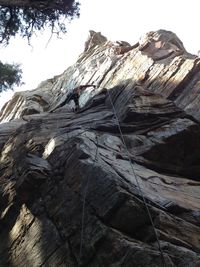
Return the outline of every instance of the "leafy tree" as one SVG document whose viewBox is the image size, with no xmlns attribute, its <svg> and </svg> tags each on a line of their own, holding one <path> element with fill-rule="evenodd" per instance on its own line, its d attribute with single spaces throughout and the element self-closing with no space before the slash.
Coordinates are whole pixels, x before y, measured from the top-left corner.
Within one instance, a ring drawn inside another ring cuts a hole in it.
<svg viewBox="0 0 200 267">
<path fill-rule="evenodd" d="M 7 63 L 3 64 L 0 60 L 0 92 L 5 91 L 3 90 L 13 89 L 13 86 L 18 86 L 22 84 L 21 80 L 22 78 L 22 71 L 19 64 L 9 64 Z"/>
<path fill-rule="evenodd" d="M 10 37 L 16 36 L 16 34 L 20 34 L 23 37 L 27 37 L 29 41 L 31 37 L 36 31 L 40 31 L 48 27 L 51 29 L 52 34 L 54 33 L 58 35 L 61 33 L 66 33 L 66 26 L 64 20 L 67 18 L 71 20 L 72 19 L 79 16 L 79 3 L 74 0 L 0 0 L 0 42 L 6 45 L 10 42 Z"/>
</svg>

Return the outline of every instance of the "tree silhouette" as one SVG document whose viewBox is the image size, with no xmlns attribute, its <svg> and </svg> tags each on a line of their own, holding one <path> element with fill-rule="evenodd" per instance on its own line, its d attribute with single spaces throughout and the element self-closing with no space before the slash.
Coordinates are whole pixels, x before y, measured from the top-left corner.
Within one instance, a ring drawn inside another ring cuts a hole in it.
<svg viewBox="0 0 200 267">
<path fill-rule="evenodd" d="M 66 18 L 70 20 L 74 18 L 79 16 L 79 3 L 74 0 L 0 0 L 0 43 L 7 45 L 9 42 L 11 37 L 14 37 L 18 34 L 23 37 L 27 37 L 29 42 L 31 37 L 35 32 L 48 28 L 52 29 L 51 30 L 52 34 L 60 35 L 60 33 L 66 33 L 67 29 L 66 28 L 65 20 Z"/>
<path fill-rule="evenodd" d="M 23 83 L 21 81 L 22 77 L 22 71 L 19 64 L 9 64 L 7 63 L 3 64 L 0 60 L 0 92 L 10 89 L 13 89 L 14 84 L 15 85 L 17 86 Z"/>
</svg>

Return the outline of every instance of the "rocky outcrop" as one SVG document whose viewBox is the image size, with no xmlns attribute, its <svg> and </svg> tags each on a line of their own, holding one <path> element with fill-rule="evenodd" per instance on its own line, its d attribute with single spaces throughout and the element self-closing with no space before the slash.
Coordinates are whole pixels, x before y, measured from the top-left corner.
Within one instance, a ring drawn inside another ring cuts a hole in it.
<svg viewBox="0 0 200 267">
<path fill-rule="evenodd" d="M 151 92 L 158 93 L 175 102 L 175 104 L 199 120 L 199 96 L 198 91 L 200 78 L 199 75 L 199 58 L 186 52 L 181 41 L 171 32 L 161 30 L 157 32 L 151 32 L 142 37 L 137 44 L 131 46 L 125 42 L 111 42 L 99 33 L 91 32 L 88 40 L 91 44 L 92 48 L 81 54 L 79 58 L 75 64 L 67 69 L 64 73 L 60 75 L 41 83 L 37 89 L 27 92 L 17 93 L 14 97 L 3 109 L 0 119 L 4 122 L 13 119 L 20 118 L 22 115 L 40 113 L 53 108 L 65 99 L 72 89 L 78 85 L 91 83 L 96 84 L 98 88 L 111 88 L 125 82 L 132 86 L 136 83 L 138 83 Z M 82 106 L 90 98 L 94 96 L 100 89 L 95 92 L 89 89 L 82 95 L 81 100 Z"/>
<path fill-rule="evenodd" d="M 1 117 L 3 122 L 0 126 L 0 199 L 0 266 L 36 267 L 43 266 L 100 266 L 170 266 L 191 267 L 200 265 L 200 179 L 200 132 L 198 104 L 198 96 L 194 95 L 198 88 L 198 58 L 186 52 L 180 40 L 172 33 L 164 31 L 150 32 L 134 46 L 121 42 L 100 41 L 82 54 L 75 65 L 70 67 L 62 74 L 42 83 L 35 90 L 16 94 L 3 108 Z M 51 112 L 63 102 L 75 85 L 93 83 L 97 85 L 97 89 L 88 88 L 80 97 L 82 109 L 76 113 L 72 112 L 73 102 Z"/>
<path fill-rule="evenodd" d="M 107 40 L 108 39 L 99 32 L 96 32 L 92 30 L 91 31 L 90 29 L 89 34 L 87 41 L 85 43 L 84 53 L 88 52 L 88 51 L 96 46 L 97 46 L 106 42 Z"/>
</svg>

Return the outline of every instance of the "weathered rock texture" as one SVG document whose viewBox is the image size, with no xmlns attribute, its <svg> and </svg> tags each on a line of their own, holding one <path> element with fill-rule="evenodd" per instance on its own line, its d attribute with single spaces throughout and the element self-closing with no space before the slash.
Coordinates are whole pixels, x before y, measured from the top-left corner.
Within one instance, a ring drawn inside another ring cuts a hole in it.
<svg viewBox="0 0 200 267">
<path fill-rule="evenodd" d="M 43 82 L 35 90 L 16 94 L 2 109 L 0 131 L 0 267 L 79 266 L 97 267 L 118 266 L 172 266 L 189 267 L 200 266 L 200 160 L 199 89 L 200 83 L 199 58 L 187 53 L 182 44 L 175 34 L 161 30 L 148 33 L 134 47 L 124 41 L 112 43 L 98 33 L 91 31 L 85 47 L 85 51 L 79 58 L 76 64 L 67 69 L 63 74 Z M 82 109 L 77 113 L 72 112 L 73 102 L 52 111 L 60 105 L 75 86 L 89 83 L 97 84 L 97 90 L 87 89 L 80 98 Z"/>
</svg>

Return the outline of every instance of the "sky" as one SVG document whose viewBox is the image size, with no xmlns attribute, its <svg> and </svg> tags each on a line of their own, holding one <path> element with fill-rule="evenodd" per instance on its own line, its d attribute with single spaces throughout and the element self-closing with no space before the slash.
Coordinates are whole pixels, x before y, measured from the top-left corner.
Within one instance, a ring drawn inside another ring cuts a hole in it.
<svg viewBox="0 0 200 267">
<path fill-rule="evenodd" d="M 131 44 L 136 43 L 142 35 L 150 31 L 155 31 L 161 29 L 173 31 L 182 41 L 188 52 L 195 54 L 200 50 L 199 19 L 200 0 L 165 0 L 125 0 L 121 1 L 113 0 L 80 0 L 80 18 L 73 20 L 68 26 L 68 33 L 62 39 L 52 38 L 47 46 L 50 35 L 48 30 L 32 38 L 31 42 L 31 46 L 29 46 L 26 39 L 14 38 L 6 48 L 0 48 L 0 61 L 10 63 L 21 63 L 23 71 L 23 79 L 26 84 L 15 90 L 28 90 L 36 88 L 40 82 L 62 73 L 66 68 L 76 62 L 79 54 L 83 52 L 85 42 L 87 38 L 89 30 L 99 31 L 110 40 L 122 40 L 127 41 Z M 0 95 L 0 107 L 10 98 L 13 93 L 10 91 Z"/>
</svg>

